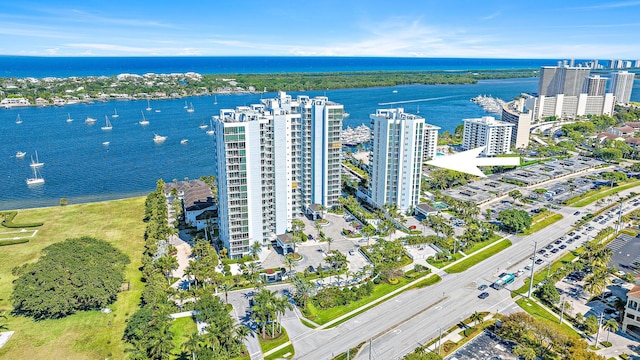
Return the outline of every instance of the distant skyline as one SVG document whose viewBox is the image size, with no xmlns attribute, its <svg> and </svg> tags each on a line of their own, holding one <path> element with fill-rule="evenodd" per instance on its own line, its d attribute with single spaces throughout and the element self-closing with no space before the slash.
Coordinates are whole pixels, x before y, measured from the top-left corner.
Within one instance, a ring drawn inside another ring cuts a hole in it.
<svg viewBox="0 0 640 360">
<path fill-rule="evenodd" d="M 405 57 L 522 58 L 640 59 L 640 41 L 637 36 L 640 32 L 640 1 L 567 1 L 507 2 L 502 0 L 466 1 L 398 1 L 363 0 L 276 2 L 250 0 L 242 1 L 188 1 L 182 2 L 116 1 L 1 1 L 0 24 L 0 55 L 63 56 L 372 56 Z"/>
</svg>

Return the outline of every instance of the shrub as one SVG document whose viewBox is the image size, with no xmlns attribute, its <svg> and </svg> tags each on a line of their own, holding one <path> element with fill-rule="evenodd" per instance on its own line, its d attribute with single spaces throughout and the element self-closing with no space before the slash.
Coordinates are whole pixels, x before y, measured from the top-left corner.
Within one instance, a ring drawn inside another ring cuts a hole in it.
<svg viewBox="0 0 640 360">
<path fill-rule="evenodd" d="M 8 228 L 16 228 L 37 227 L 41 226 L 44 224 L 42 222 L 32 223 L 14 223 L 13 221 L 14 219 L 17 215 L 17 211 L 9 211 L 5 212 L 0 212 L 0 216 L 4 216 L 3 217 L 2 225 Z"/>
<path fill-rule="evenodd" d="M 399 279 L 394 277 L 392 278 L 388 278 L 387 280 L 389 284 L 393 285 L 397 285 L 399 283 Z"/>
<path fill-rule="evenodd" d="M 5 246 L 9 245 L 25 243 L 29 242 L 29 239 L 18 239 L 16 240 L 4 240 L 0 241 L 0 246 Z"/>
<path fill-rule="evenodd" d="M 377 277 L 373 280 L 373 283 L 377 285 L 378 284 L 380 284 L 381 280 Z"/>
</svg>

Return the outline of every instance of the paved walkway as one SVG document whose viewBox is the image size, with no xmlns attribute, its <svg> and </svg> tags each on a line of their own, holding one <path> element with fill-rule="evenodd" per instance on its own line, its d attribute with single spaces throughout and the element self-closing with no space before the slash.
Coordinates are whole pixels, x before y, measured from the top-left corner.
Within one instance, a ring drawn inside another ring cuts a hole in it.
<svg viewBox="0 0 640 360">
<path fill-rule="evenodd" d="M 0 348 L 1 348 L 7 343 L 14 333 L 14 331 L 8 331 L 6 332 L 0 332 Z"/>
</svg>

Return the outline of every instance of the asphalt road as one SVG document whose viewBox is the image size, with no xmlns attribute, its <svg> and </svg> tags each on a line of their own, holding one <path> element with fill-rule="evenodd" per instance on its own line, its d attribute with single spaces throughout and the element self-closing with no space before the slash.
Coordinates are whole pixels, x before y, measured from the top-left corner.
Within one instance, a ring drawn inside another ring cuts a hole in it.
<svg viewBox="0 0 640 360">
<path fill-rule="evenodd" d="M 371 350 L 373 359 L 398 359 L 438 335 L 440 328 L 447 329 L 476 311 L 508 313 L 520 310 L 511 298 L 507 290 L 486 289 L 490 295 L 487 299 L 479 299 L 479 284 L 492 284 L 500 272 L 513 272 L 531 263 L 530 257 L 536 240 L 540 249 L 568 232 L 574 224 L 587 210 L 583 208 L 580 215 L 572 215 L 577 209 L 569 207 L 553 210 L 562 214 L 564 218 L 550 226 L 528 237 L 510 236 L 513 245 L 461 274 L 441 274 L 443 280 L 439 283 L 426 288 L 407 291 L 331 329 L 315 330 L 302 325 L 295 311 L 287 311 L 282 321 L 294 346 L 297 359 L 330 359 L 336 355 L 363 342 L 367 342 L 362 351 L 367 355 Z M 247 311 L 251 289 L 229 293 L 229 300 L 234 306 L 234 311 L 242 323 L 249 321 Z M 595 235 L 599 229 L 613 225 L 615 218 L 604 224 L 593 224 L 594 230 L 558 253 L 548 258 L 542 258 L 546 263 L 535 267 L 535 271 L 580 245 L 591 236 Z M 253 338 L 246 344 L 253 360 L 262 358 L 258 341 Z M 519 288 L 528 274 L 523 274 L 508 288 Z M 268 288 L 286 293 L 288 285 L 282 284 Z M 371 339 L 372 349 L 368 348 Z M 632 190 L 626 190 L 623 195 Z"/>
</svg>

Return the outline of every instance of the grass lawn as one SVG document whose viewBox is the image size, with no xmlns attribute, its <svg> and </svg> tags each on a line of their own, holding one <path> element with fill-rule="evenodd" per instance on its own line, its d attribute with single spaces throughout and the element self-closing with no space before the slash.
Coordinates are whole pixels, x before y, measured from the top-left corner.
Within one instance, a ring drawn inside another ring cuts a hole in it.
<svg viewBox="0 0 640 360">
<path fill-rule="evenodd" d="M 525 311 L 531 315 L 539 319 L 548 323 L 553 324 L 557 327 L 561 328 L 567 332 L 567 335 L 578 337 L 581 337 L 574 329 L 565 323 L 561 325 L 559 323 L 559 319 L 542 307 L 536 303 L 525 298 L 517 299 L 516 303 Z"/>
<path fill-rule="evenodd" d="M 535 223 L 528 229 L 523 232 L 523 235 L 530 235 L 538 231 L 543 229 L 548 226 L 562 219 L 563 215 L 559 214 L 555 214 L 551 215 Z"/>
<path fill-rule="evenodd" d="M 575 207 L 583 207 L 588 205 L 600 199 L 637 186 L 640 186 L 640 180 L 634 180 L 618 186 L 603 191 L 601 190 L 592 190 L 582 195 L 568 200 L 565 204 Z"/>
<path fill-rule="evenodd" d="M 174 348 L 172 352 L 173 354 L 180 355 L 183 351 L 181 348 L 182 344 L 186 341 L 186 337 L 193 333 L 197 331 L 196 323 L 192 317 L 186 317 L 175 319 L 171 324 L 170 329 L 173 333 L 173 338 Z"/>
<path fill-rule="evenodd" d="M 262 338 L 261 328 L 260 330 L 259 328 L 257 333 L 261 348 L 262 352 L 265 353 L 289 341 L 289 338 L 285 328 L 282 326 L 282 332 L 278 336 L 274 338 L 270 338 L 268 334 L 266 338 Z M 279 325 L 275 323 L 276 331 Z M 270 324 L 266 326 L 271 326 Z"/>
<path fill-rule="evenodd" d="M 477 242 L 472 245 L 469 249 L 465 251 L 465 254 L 469 255 L 474 253 L 479 250 L 493 243 L 501 238 L 499 235 L 494 235 L 494 236 L 487 240 L 481 242 Z"/>
<path fill-rule="evenodd" d="M 456 254 L 453 254 L 451 259 L 439 261 L 440 260 L 435 260 L 431 257 L 427 259 L 427 262 L 431 265 L 437 268 L 442 268 L 464 257 L 463 255 L 459 253 L 454 253 Z"/>
<path fill-rule="evenodd" d="M 24 359 L 27 354 L 29 359 L 103 359 L 107 357 L 114 359 L 126 359 L 125 344 L 121 340 L 125 326 L 125 321 L 137 309 L 143 285 L 140 280 L 141 274 L 139 270 L 144 242 L 143 237 L 146 224 L 142 221 L 144 214 L 144 197 L 130 199 L 56 207 L 24 210 L 20 210 L 15 220 L 19 223 L 43 221 L 44 225 L 39 228 L 38 234 L 27 243 L 0 247 L 0 309 L 8 310 L 12 308 L 9 298 L 12 291 L 12 282 L 15 278 L 11 273 L 12 268 L 21 264 L 35 262 L 39 257 L 42 249 L 47 246 L 73 237 L 90 236 L 108 241 L 127 255 L 131 262 L 126 269 L 126 278 L 131 284 L 130 290 L 120 293 L 116 302 L 109 307 L 113 310 L 109 315 L 99 311 L 81 312 L 62 319 L 40 321 L 36 322 L 26 317 L 9 317 L 8 329 L 16 332 L 9 342 L 0 349 L 0 358 L 13 359 Z"/>
<path fill-rule="evenodd" d="M 511 240 L 505 239 L 498 243 L 473 255 L 468 257 L 461 261 L 445 269 L 446 273 L 459 273 L 464 271 L 478 263 L 487 259 L 512 245 Z"/>
<path fill-rule="evenodd" d="M 400 277 L 397 285 L 391 285 L 386 282 L 381 282 L 380 284 L 376 285 L 370 296 L 351 303 L 348 305 L 325 309 L 318 309 L 310 301 L 307 303 L 308 319 L 316 323 L 321 325 L 348 313 L 381 297 L 405 285 L 410 282 L 406 278 Z"/>
<path fill-rule="evenodd" d="M 286 358 L 292 358 L 295 354 L 294 348 L 292 344 L 290 344 L 282 349 L 275 352 L 269 355 L 264 357 L 265 360 L 272 360 Z"/>
<path fill-rule="evenodd" d="M 410 288 L 412 289 L 417 288 L 421 288 L 433 285 L 441 281 L 443 279 L 437 274 L 435 274 L 415 284 Z"/>
<path fill-rule="evenodd" d="M 558 269 L 566 264 L 570 263 L 583 252 L 582 247 L 566 254 L 562 257 L 552 263 L 550 271 L 549 271 L 548 267 L 541 268 L 538 272 L 534 273 L 534 285 L 542 281 L 547 278 L 547 273 L 552 274 Z M 529 286 L 530 280 L 530 275 L 525 275 L 527 276 L 524 282 L 523 286 L 513 291 L 511 295 L 514 297 L 520 294 L 524 295 L 528 293 Z"/>
</svg>

